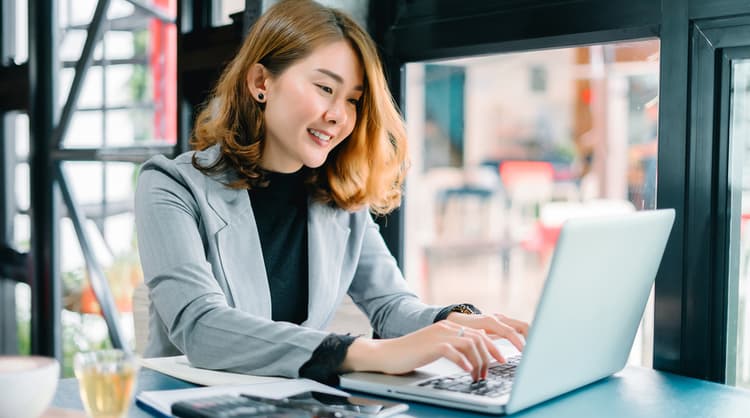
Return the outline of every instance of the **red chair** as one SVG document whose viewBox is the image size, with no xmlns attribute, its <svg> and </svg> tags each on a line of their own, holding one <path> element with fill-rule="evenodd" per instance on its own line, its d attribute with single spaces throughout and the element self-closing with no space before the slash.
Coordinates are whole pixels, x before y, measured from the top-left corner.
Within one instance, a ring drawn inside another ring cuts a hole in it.
<svg viewBox="0 0 750 418">
<path fill-rule="evenodd" d="M 551 183 L 554 181 L 554 169 L 551 163 L 543 161 L 512 160 L 514 161 L 505 161 L 500 164 L 499 169 L 501 179 L 505 188 L 509 190 L 521 184 L 531 182 L 543 181 Z"/>
<path fill-rule="evenodd" d="M 499 174 L 505 190 L 506 204 L 509 214 L 507 235 L 512 241 L 532 251 L 538 246 L 534 241 L 539 240 L 537 226 L 541 204 L 551 201 L 554 182 L 554 169 L 551 163 L 543 161 L 520 161 L 503 161 L 499 167 Z"/>
</svg>

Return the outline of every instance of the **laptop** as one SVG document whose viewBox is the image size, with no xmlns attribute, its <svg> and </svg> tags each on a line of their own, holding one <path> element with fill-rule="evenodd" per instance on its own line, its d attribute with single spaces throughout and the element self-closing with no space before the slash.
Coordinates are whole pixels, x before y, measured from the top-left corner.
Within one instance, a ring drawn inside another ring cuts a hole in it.
<svg viewBox="0 0 750 418">
<path fill-rule="evenodd" d="M 341 388 L 391 397 L 492 414 L 510 414 L 607 377 L 624 368 L 647 302 L 675 217 L 673 208 L 612 216 L 572 219 L 563 225 L 523 353 L 510 358 L 506 364 L 492 364 L 487 381 L 474 383 L 468 375 L 446 359 L 441 359 L 405 375 L 392 375 L 356 372 L 341 375 Z"/>
</svg>

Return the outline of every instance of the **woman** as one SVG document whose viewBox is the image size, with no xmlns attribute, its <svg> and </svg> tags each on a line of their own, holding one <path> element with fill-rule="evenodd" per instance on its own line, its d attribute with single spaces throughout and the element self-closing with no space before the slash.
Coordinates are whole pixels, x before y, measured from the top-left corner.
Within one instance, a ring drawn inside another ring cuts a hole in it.
<svg viewBox="0 0 750 418">
<path fill-rule="evenodd" d="M 151 298 L 150 339 L 145 356 L 186 355 L 195 366 L 262 375 L 301 376 L 329 382 L 341 371 L 406 372 L 444 356 L 479 379 L 485 377 L 490 360 L 505 361 L 487 334 L 505 337 L 521 350 L 528 324 L 498 315 L 480 315 L 466 305 L 439 307 L 424 305 L 411 293 L 369 213 L 385 214 L 399 205 L 406 162 L 406 140 L 403 124 L 388 91 L 374 43 L 350 16 L 308 0 L 287 0 L 272 7 L 255 24 L 236 57 L 224 71 L 207 106 L 197 118 L 192 142 L 197 150 L 170 160 L 157 156 L 142 167 L 136 197 L 136 220 L 142 264 Z M 323 331 L 347 292 L 368 318 L 381 339 L 337 335 Z"/>
</svg>

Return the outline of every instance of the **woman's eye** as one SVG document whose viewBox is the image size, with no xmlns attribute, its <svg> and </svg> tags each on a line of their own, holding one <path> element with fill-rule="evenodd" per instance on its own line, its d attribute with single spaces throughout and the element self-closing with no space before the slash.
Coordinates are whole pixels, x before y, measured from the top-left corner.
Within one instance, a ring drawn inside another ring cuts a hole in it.
<svg viewBox="0 0 750 418">
<path fill-rule="evenodd" d="M 333 93 L 333 89 L 327 86 L 322 85 L 318 85 L 319 88 L 325 92 L 329 94 L 331 94 Z"/>
<path fill-rule="evenodd" d="M 348 101 L 355 106 L 359 106 L 360 102 L 360 100 L 356 99 L 349 99 Z"/>
</svg>

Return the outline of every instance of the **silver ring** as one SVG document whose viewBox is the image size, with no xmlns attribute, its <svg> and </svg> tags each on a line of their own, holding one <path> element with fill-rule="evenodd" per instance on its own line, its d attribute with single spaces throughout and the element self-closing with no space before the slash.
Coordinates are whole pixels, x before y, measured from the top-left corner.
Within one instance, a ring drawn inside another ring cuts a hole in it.
<svg viewBox="0 0 750 418">
<path fill-rule="evenodd" d="M 457 337 L 463 337 L 465 332 L 465 327 L 462 326 L 459 330 L 457 334 Z"/>
</svg>

